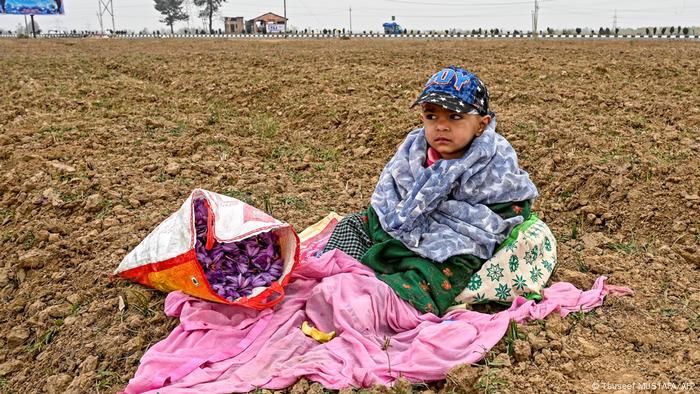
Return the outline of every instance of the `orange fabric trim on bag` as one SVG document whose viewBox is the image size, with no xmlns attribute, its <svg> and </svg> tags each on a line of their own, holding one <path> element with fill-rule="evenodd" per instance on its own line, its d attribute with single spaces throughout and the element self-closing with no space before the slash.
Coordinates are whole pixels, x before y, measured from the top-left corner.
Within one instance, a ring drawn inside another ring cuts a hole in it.
<svg viewBox="0 0 700 394">
<path fill-rule="evenodd" d="M 150 287 L 166 292 L 177 290 L 208 300 L 218 302 L 228 302 L 213 291 L 205 277 L 202 268 L 196 260 L 196 255 L 194 249 L 183 254 L 167 260 L 138 267 L 120 273 L 119 276 L 126 279 L 132 280 Z"/>
</svg>

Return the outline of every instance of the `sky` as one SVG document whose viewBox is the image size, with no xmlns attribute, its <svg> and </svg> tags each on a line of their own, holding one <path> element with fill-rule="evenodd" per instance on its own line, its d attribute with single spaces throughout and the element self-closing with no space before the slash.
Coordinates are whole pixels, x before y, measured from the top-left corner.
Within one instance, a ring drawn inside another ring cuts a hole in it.
<svg viewBox="0 0 700 394">
<path fill-rule="evenodd" d="M 504 31 L 516 30 L 526 31 L 531 29 L 534 0 L 479 0 L 341 0 L 337 1 L 319 0 L 287 0 L 286 12 L 290 25 L 300 29 L 349 28 L 351 19 L 353 32 L 381 30 L 384 22 L 390 21 L 392 16 L 396 16 L 396 22 L 408 30 L 441 30 L 454 28 L 466 30 L 499 28 Z M 700 26 L 700 0 L 539 0 L 539 15 L 538 30 L 585 27 L 597 30 L 601 27 L 612 27 L 617 14 L 617 26 L 621 28 L 655 26 Z M 49 30 L 99 30 L 98 13 L 98 2 L 108 0 L 64 0 L 65 16 L 35 16 L 43 32 Z M 117 30 L 153 30 L 167 28 L 159 20 L 162 16 L 153 8 L 154 0 L 113 0 L 115 25 Z M 283 0 L 227 0 L 214 22 L 214 29 L 223 28 L 223 16 L 242 16 L 247 20 L 268 12 L 284 15 Z M 0 15 L 0 29 L 15 30 L 19 24 L 24 24 L 24 16 Z M 197 9 L 194 5 L 189 5 L 190 15 L 189 28 L 203 28 L 202 20 L 196 17 Z M 105 15 L 105 29 L 111 28 L 111 16 Z M 188 21 L 175 23 L 175 29 L 188 27 Z"/>
</svg>

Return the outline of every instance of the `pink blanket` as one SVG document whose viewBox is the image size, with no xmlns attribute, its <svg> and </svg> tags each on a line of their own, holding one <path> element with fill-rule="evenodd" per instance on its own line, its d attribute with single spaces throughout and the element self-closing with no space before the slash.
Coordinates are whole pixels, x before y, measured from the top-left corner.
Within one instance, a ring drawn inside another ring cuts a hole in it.
<svg viewBox="0 0 700 394">
<path fill-rule="evenodd" d="M 246 392 L 261 387 L 272 389 L 288 387 L 304 376 L 329 388 L 366 387 L 376 384 L 391 384 L 399 375 L 413 381 L 432 381 L 444 379 L 448 371 L 456 365 L 477 362 L 504 336 L 510 320 L 521 322 L 542 318 L 555 311 L 564 316 L 573 311 L 588 311 L 602 304 L 604 297 L 611 291 L 627 293 L 629 289 L 608 287 L 604 283 L 606 277 L 599 277 L 590 291 L 581 291 L 567 283 L 556 283 L 544 291 L 542 301 L 536 304 L 519 297 L 508 310 L 491 315 L 465 310 L 451 312 L 441 318 L 431 314 L 421 314 L 400 298 L 368 268 L 340 251 L 334 251 L 317 258 L 305 252 L 302 265 L 287 288 L 287 297 L 274 310 L 256 311 L 240 307 L 210 303 L 176 292 L 169 294 L 164 305 L 166 314 L 180 319 L 180 325 L 165 339 L 147 351 L 134 378 L 130 381 L 124 393 L 217 393 Z M 323 345 L 304 335 L 299 328 L 305 319 L 322 331 L 336 331 L 338 336 Z"/>
</svg>

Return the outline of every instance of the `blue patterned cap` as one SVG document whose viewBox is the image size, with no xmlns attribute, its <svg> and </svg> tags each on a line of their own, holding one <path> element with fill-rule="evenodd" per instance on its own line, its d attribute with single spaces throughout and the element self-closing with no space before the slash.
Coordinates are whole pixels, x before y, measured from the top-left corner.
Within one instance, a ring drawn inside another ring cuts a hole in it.
<svg viewBox="0 0 700 394">
<path fill-rule="evenodd" d="M 474 74 L 464 69 L 456 67 L 447 67 L 434 74 L 426 83 L 422 92 L 412 106 L 422 103 L 433 103 L 441 106 L 449 110 L 460 113 L 472 113 L 482 115 L 494 115 L 489 110 L 489 96 L 487 88 L 479 78 Z"/>
</svg>

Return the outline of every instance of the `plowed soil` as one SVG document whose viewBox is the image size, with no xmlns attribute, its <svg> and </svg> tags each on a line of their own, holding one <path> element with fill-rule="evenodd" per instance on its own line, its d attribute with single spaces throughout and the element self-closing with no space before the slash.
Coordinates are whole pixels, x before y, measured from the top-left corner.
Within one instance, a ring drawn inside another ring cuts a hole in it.
<svg viewBox="0 0 700 394">
<path fill-rule="evenodd" d="M 116 392 L 133 376 L 141 356 L 178 323 L 163 314 L 164 293 L 109 277 L 123 257 L 197 187 L 225 193 L 254 204 L 301 229 L 333 211 L 344 214 L 365 208 L 381 169 L 407 132 L 419 125 L 417 112 L 408 108 L 427 78 L 444 65 L 462 65 L 479 74 L 490 89 L 499 131 L 512 143 L 541 193 L 535 208 L 559 238 L 559 267 L 554 277 L 587 289 L 600 274 L 609 277 L 609 283 L 634 288 L 634 296 L 609 299 L 593 313 L 579 313 L 521 327 L 511 353 L 503 342 L 481 365 L 457 367 L 442 383 L 396 385 L 393 392 L 584 392 L 686 389 L 698 390 L 700 276 L 700 47 L 697 43 L 654 42 L 327 40 L 322 41 L 18 40 L 0 40 L 0 391 L 21 393 Z M 322 393 L 320 386 L 303 381 L 289 391 Z"/>
</svg>

